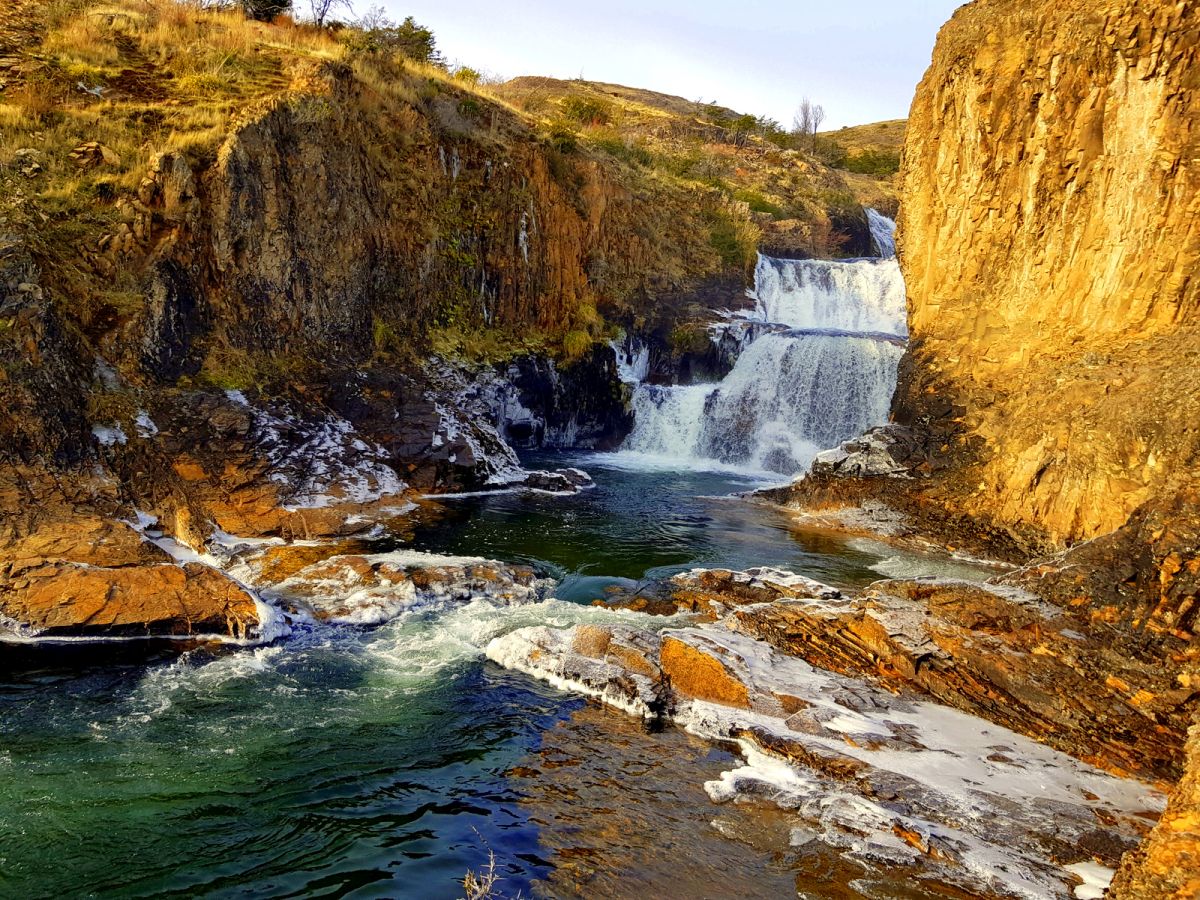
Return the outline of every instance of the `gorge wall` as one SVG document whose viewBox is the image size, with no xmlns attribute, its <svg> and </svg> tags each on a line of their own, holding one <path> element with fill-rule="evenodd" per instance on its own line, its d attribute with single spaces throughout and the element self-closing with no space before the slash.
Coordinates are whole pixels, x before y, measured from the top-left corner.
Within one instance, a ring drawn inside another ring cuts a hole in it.
<svg viewBox="0 0 1200 900">
<path fill-rule="evenodd" d="M 958 472 L 959 492 L 972 513 L 995 520 L 1045 549 L 1111 532 L 1150 499 L 1190 488 L 1200 442 L 1200 373 L 1197 369 L 1200 241 L 1200 9 L 1195 2 L 1037 2 L 979 0 L 960 9 L 940 33 L 932 63 L 913 102 L 904 155 L 900 250 L 909 295 L 911 343 L 896 401 L 896 418 L 934 431 L 934 452 Z"/>
</svg>

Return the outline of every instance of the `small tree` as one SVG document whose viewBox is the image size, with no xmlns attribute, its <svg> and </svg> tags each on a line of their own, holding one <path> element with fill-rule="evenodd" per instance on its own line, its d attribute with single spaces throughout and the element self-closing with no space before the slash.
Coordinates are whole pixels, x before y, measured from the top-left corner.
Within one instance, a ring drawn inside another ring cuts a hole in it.
<svg viewBox="0 0 1200 900">
<path fill-rule="evenodd" d="M 812 103 L 808 97 L 804 97 L 798 107 L 793 119 L 793 133 L 802 140 L 807 139 L 810 143 L 811 148 L 815 153 L 817 146 L 817 134 L 825 118 L 825 111 L 821 105 Z"/>
<path fill-rule="evenodd" d="M 759 120 L 754 116 L 750 114 L 745 114 L 733 119 L 729 127 L 733 137 L 733 143 L 738 146 L 743 146 L 750 134 L 754 132 L 759 126 Z"/>
<path fill-rule="evenodd" d="M 358 33 L 352 40 L 353 47 L 372 53 L 393 54 L 420 62 L 442 65 L 442 60 L 436 49 L 435 37 L 433 31 L 420 25 L 410 15 L 400 25 L 388 18 L 383 7 L 374 5 L 356 23 Z"/>
<path fill-rule="evenodd" d="M 337 9 L 352 10 L 351 0 L 308 0 L 312 18 L 315 24 L 320 27 L 324 26 L 330 13 Z"/>
</svg>

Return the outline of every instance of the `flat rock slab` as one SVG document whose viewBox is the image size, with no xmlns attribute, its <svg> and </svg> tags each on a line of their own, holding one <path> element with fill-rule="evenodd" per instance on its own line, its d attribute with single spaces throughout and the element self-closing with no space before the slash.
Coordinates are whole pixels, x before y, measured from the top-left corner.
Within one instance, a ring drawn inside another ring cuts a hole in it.
<svg viewBox="0 0 1200 900">
<path fill-rule="evenodd" d="M 916 880 L 927 876 L 983 896 L 1067 896 L 1074 878 L 1061 864 L 1098 858 L 1111 865 L 1145 833 L 1163 806 L 1163 795 L 1145 784 L 1115 777 L 1000 726 L 905 692 L 898 695 L 860 679 L 825 671 L 738 631 L 734 616 L 720 622 L 658 631 L 621 625 L 523 628 L 492 641 L 486 654 L 497 663 L 651 719 L 672 720 L 708 739 L 736 742 L 747 762 L 705 785 L 716 802 L 752 797 L 769 800 L 797 814 L 793 840 L 814 841 L 866 866 L 908 867 Z"/>
</svg>

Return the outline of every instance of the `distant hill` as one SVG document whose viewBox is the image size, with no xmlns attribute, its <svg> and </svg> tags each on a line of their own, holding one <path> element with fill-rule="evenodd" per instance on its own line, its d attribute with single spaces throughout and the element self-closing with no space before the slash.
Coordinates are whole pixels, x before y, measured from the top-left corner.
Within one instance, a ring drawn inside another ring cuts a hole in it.
<svg viewBox="0 0 1200 900">
<path fill-rule="evenodd" d="M 541 123 L 542 127 L 578 143 L 580 150 L 615 158 L 644 177 L 716 192 L 737 204 L 745 204 L 761 232 L 760 248 L 781 255 L 828 256 L 869 254 L 869 238 L 863 230 L 862 204 L 893 210 L 897 202 L 888 182 L 867 181 L 837 167 L 826 152 L 827 144 L 789 133 L 775 122 L 726 107 L 644 89 L 610 83 L 525 76 L 489 88 L 492 93 Z"/>
<path fill-rule="evenodd" d="M 868 151 L 899 153 L 903 146 L 907 123 L 906 118 L 846 127 L 820 133 L 819 137 L 835 142 L 852 154 Z"/>
</svg>

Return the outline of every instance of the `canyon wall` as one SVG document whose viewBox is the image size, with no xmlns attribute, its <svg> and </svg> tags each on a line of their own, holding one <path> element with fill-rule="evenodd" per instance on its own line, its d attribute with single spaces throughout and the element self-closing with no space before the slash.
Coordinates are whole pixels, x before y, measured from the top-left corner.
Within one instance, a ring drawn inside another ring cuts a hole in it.
<svg viewBox="0 0 1200 900">
<path fill-rule="evenodd" d="M 932 465 L 952 481 L 960 509 L 1019 534 L 1030 548 L 1051 549 L 1118 529 L 1141 504 L 1175 492 L 1192 480 L 1200 449 L 1200 279 L 1200 3 L 1169 0 L 1138 2 L 979 0 L 960 9 L 939 35 L 934 57 L 912 107 L 904 153 L 900 253 L 909 294 L 911 342 L 895 404 L 897 418 L 931 434 Z"/>
</svg>

